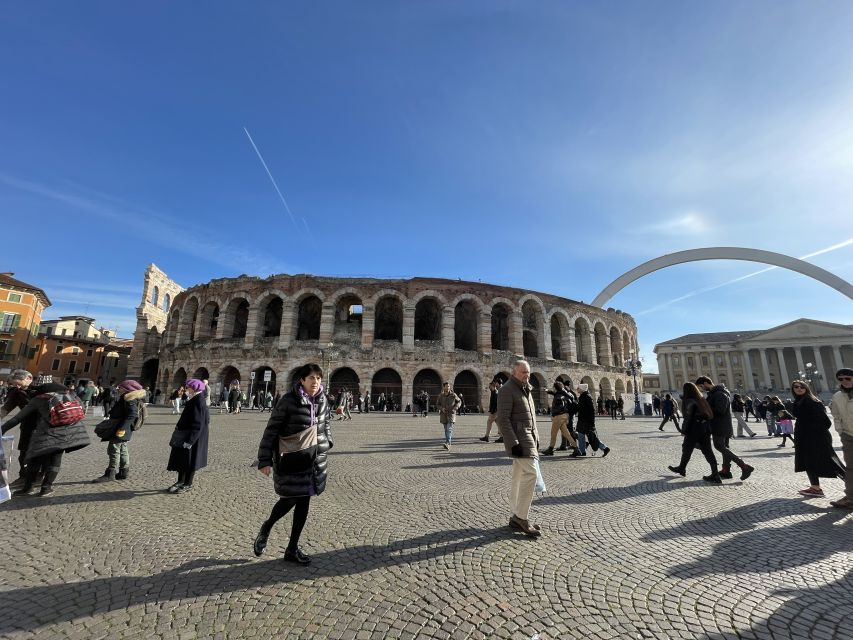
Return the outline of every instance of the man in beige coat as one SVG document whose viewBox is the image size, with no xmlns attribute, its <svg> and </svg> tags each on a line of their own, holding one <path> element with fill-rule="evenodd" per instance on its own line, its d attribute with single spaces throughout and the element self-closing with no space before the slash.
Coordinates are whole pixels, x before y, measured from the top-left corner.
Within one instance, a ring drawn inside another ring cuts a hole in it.
<svg viewBox="0 0 853 640">
<path fill-rule="evenodd" d="M 507 454 L 512 457 L 513 465 L 511 493 L 510 499 L 512 512 L 508 525 L 534 538 L 541 535 L 540 526 L 529 523 L 529 514 L 537 477 L 536 464 L 539 454 L 539 436 L 536 424 L 536 415 L 530 383 L 530 366 L 526 361 L 520 360 L 514 364 L 511 377 L 498 393 L 496 421 L 500 431 Z"/>
<path fill-rule="evenodd" d="M 833 416 L 835 429 L 840 435 L 847 472 L 845 476 L 845 498 L 830 503 L 835 507 L 853 510 L 853 368 L 841 368 L 836 374 L 836 378 L 839 383 L 839 390 L 832 396 L 831 412 Z"/>
<path fill-rule="evenodd" d="M 449 382 L 443 382 L 442 391 L 437 398 L 436 407 L 438 409 L 440 421 L 443 425 L 445 434 L 444 449 L 449 450 L 452 444 L 452 440 L 453 430 L 457 412 L 462 403 L 458 395 L 453 392 Z"/>
</svg>

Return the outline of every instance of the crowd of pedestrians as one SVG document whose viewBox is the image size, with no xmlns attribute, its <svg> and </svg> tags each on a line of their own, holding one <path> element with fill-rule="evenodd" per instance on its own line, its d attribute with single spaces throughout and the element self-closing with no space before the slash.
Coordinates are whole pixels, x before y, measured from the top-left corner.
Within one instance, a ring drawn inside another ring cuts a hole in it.
<svg viewBox="0 0 853 640">
<path fill-rule="evenodd" d="M 351 392 L 341 391 L 335 403 L 324 388 L 321 367 L 308 363 L 299 370 L 293 389 L 270 400 L 266 391 L 257 407 L 271 412 L 259 444 L 257 466 L 262 475 L 271 476 L 278 500 L 259 530 L 253 545 L 255 555 L 263 555 L 274 525 L 291 510 L 295 513 L 285 560 L 306 565 L 311 561 L 298 544 L 307 519 L 311 499 L 326 490 L 329 451 L 333 448 L 330 420 L 332 405 L 348 418 L 347 408 L 354 401 Z M 551 394 L 551 430 L 548 446 L 542 449 L 536 420 L 542 409 L 535 406 L 529 363 L 519 359 L 507 381 L 497 377 L 490 385 L 486 435 L 479 439 L 488 442 L 494 424 L 511 463 L 509 527 L 533 538 L 542 535 L 542 527 L 530 521 L 534 491 L 545 486 L 538 458 L 569 449 L 573 457 L 586 456 L 589 449 L 605 457 L 612 451 L 599 437 L 595 419 L 602 414 L 585 383 L 570 389 L 561 380 L 554 383 Z M 32 374 L 18 369 L 10 375 L 0 416 L 18 411 L 2 425 L 2 433 L 20 426 L 18 449 L 21 475 L 11 486 L 15 495 L 29 495 L 39 486 L 39 496 L 51 495 L 64 455 L 91 444 L 83 420 L 86 410 L 103 391 L 88 385 L 76 390 L 50 382 L 34 385 Z M 756 436 L 747 426 L 750 398 L 734 394 L 705 375 L 683 385 L 680 402 L 669 393 L 652 405 L 662 417 L 659 430 L 671 421 L 682 435 L 680 462 L 668 469 L 684 477 L 694 449 L 700 449 L 710 471 L 702 478 L 713 485 L 733 478 L 732 466 L 738 467 L 743 482 L 756 471 L 731 449 L 735 419 L 739 437 Z M 794 397 L 787 405 L 773 396 L 759 402 L 770 435 L 794 441 L 794 472 L 805 472 L 810 485 L 799 492 L 806 497 L 824 497 L 820 478 L 839 478 L 845 481 L 845 497 L 830 503 L 836 507 L 853 510 L 853 479 L 832 447 L 831 422 L 824 406 L 805 381 L 795 380 L 790 387 Z M 177 473 L 176 482 L 165 491 L 179 495 L 192 490 L 196 472 L 207 465 L 211 398 L 207 380 L 190 379 L 179 390 L 172 408 L 180 414 L 169 442 L 170 452 L 165 469 Z M 92 482 L 102 483 L 126 479 L 130 472 L 130 441 L 145 422 L 150 391 L 132 379 L 118 383 L 103 421 L 95 429 L 95 435 L 107 444 L 107 470 Z M 846 463 L 853 463 L 853 369 L 843 368 L 835 375 L 840 387 L 833 397 L 831 409 Z M 451 450 L 455 420 L 464 402 L 446 381 L 434 404 L 443 428 L 443 448 Z M 237 413 L 244 397 L 236 384 L 218 398 Z M 621 412 L 618 402 L 602 406 L 613 420 Z"/>
</svg>

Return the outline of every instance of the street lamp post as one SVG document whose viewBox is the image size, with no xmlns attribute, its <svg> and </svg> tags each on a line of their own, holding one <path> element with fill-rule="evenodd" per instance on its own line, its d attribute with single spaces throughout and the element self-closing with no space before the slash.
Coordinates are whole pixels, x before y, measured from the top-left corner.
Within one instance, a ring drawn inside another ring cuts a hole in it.
<svg viewBox="0 0 853 640">
<path fill-rule="evenodd" d="M 819 385 L 820 381 L 823 377 L 821 373 L 817 369 L 816 365 L 810 362 L 805 364 L 805 371 L 798 371 L 799 377 L 810 385 L 815 394 L 818 394 L 820 390 Z"/>
<path fill-rule="evenodd" d="M 634 415 L 639 416 L 643 414 L 640 404 L 638 383 L 637 380 L 637 374 L 641 371 L 643 359 L 631 352 L 629 357 L 625 362 L 626 370 L 632 375 L 634 387 Z"/>
</svg>

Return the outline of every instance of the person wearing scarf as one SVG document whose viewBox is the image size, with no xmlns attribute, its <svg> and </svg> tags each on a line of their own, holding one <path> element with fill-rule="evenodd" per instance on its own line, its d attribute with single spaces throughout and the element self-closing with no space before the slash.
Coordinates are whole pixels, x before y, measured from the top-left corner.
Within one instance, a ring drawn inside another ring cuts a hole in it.
<svg viewBox="0 0 853 640">
<path fill-rule="evenodd" d="M 839 389 L 832 397 L 831 411 L 833 416 L 835 429 L 840 435 L 847 472 L 845 476 L 845 498 L 829 503 L 834 507 L 853 510 L 853 461 L 853 368 L 846 367 L 838 370 L 836 374 L 836 379 L 839 384 Z"/>
<path fill-rule="evenodd" d="M 186 394 L 188 399 L 170 440 L 171 451 L 167 467 L 167 471 L 175 471 L 179 474 L 176 483 L 166 490 L 170 493 L 178 495 L 192 490 L 195 472 L 207 465 L 210 416 L 204 393 L 206 386 L 202 380 L 190 379 L 185 382 Z"/>
<path fill-rule="evenodd" d="M 262 524 L 253 546 L 254 554 L 259 557 L 264 553 L 272 527 L 293 508 L 294 514 L 290 539 L 284 555 L 284 561 L 305 565 L 310 564 L 310 557 L 299 548 L 298 543 L 307 519 L 311 497 L 320 495 L 324 491 L 327 481 L 327 453 L 333 446 L 331 433 L 329 404 L 322 385 L 323 371 L 317 364 L 309 363 L 300 368 L 296 376 L 298 381 L 290 391 L 282 396 L 274 409 L 262 436 L 258 453 L 258 470 L 266 476 L 272 474 L 274 489 L 279 498 L 266 521 Z"/>
</svg>

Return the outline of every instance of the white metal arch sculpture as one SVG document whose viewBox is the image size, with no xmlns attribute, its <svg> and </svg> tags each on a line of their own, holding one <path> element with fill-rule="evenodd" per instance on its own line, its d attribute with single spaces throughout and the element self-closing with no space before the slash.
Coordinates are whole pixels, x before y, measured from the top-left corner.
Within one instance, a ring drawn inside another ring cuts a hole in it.
<svg viewBox="0 0 853 640">
<path fill-rule="evenodd" d="M 681 251 L 665 255 L 646 262 L 627 272 L 609 284 L 592 302 L 592 306 L 602 307 L 618 292 L 638 279 L 658 270 L 674 265 L 697 261 L 712 260 L 737 260 L 763 263 L 791 270 L 815 279 L 835 289 L 849 298 L 853 300 L 853 285 L 841 278 L 813 264 L 786 255 L 768 251 L 741 247 L 710 247 Z"/>
</svg>

